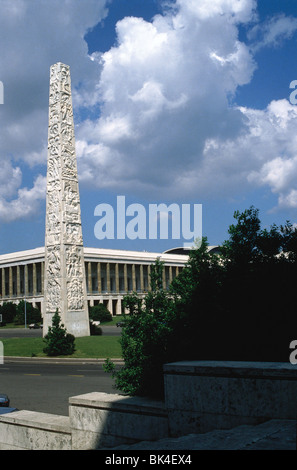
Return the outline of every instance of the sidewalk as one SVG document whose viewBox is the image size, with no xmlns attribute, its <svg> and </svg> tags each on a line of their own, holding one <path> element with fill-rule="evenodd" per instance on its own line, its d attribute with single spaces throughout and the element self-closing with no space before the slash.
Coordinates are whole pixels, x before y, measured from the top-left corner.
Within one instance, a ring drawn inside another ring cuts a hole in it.
<svg viewBox="0 0 297 470">
<path fill-rule="evenodd" d="M 230 430 L 216 430 L 203 434 L 192 434 L 177 438 L 167 438 L 153 442 L 141 442 L 131 445 L 122 445 L 112 449 L 105 448 L 104 450 L 160 450 L 164 451 L 179 450 L 185 450 L 189 451 L 193 450 L 296 450 L 296 420 L 271 420 L 256 426 L 246 425 L 239 426 Z"/>
</svg>

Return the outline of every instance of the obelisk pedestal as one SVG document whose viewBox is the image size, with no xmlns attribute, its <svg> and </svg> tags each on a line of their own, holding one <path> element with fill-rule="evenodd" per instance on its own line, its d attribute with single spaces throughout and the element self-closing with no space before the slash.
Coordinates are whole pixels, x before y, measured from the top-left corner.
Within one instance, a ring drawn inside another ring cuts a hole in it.
<svg viewBox="0 0 297 470">
<path fill-rule="evenodd" d="M 52 324 L 52 317 L 57 310 L 67 331 L 75 336 L 86 336 L 90 335 L 88 312 L 81 218 L 74 131 L 71 91 L 70 66 L 58 63 L 50 67 L 50 76 L 49 117 L 47 175 L 46 215 L 44 292 L 44 303 L 43 334 L 45 335 Z"/>
</svg>

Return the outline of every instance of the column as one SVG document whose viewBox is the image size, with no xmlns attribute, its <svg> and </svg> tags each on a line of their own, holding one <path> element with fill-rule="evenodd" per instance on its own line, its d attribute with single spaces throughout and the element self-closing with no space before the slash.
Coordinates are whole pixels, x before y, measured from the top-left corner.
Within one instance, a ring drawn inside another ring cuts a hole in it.
<svg viewBox="0 0 297 470">
<path fill-rule="evenodd" d="M 41 292 L 44 296 L 44 262 L 42 262 L 41 265 Z"/>
<path fill-rule="evenodd" d="M 37 278 L 36 267 L 36 263 L 33 263 L 33 277 L 32 275 L 33 279 L 32 278 L 33 282 L 33 296 L 36 296 L 37 292 Z"/>
<path fill-rule="evenodd" d="M 127 268 L 127 264 L 124 264 L 124 291 L 127 292 L 128 292 L 128 277 Z"/>
<path fill-rule="evenodd" d="M 169 266 L 169 284 L 173 283 L 172 282 L 172 277 L 173 279 L 172 274 L 172 266 Z"/>
<path fill-rule="evenodd" d="M 151 291 L 151 275 L 150 277 L 151 271 L 151 267 L 149 264 L 147 268 L 148 282 L 148 291 Z"/>
<path fill-rule="evenodd" d="M 119 265 L 117 262 L 115 265 L 115 287 L 116 293 L 119 293 Z"/>
<path fill-rule="evenodd" d="M 9 297 L 12 298 L 13 296 L 13 273 L 11 265 L 8 269 L 9 269 Z"/>
<path fill-rule="evenodd" d="M 6 281 L 5 276 L 5 268 L 2 268 L 2 298 L 5 297 L 6 297 L 6 286 L 5 279 Z"/>
<path fill-rule="evenodd" d="M 28 281 L 28 265 L 26 265 L 28 264 L 24 265 L 24 295 L 25 297 L 28 296 L 28 286 L 29 288 Z"/>
<path fill-rule="evenodd" d="M 106 278 L 107 288 L 107 292 L 109 295 L 111 290 L 110 283 L 110 263 L 106 263 Z"/>
<path fill-rule="evenodd" d="M 101 265 L 99 261 L 97 264 L 97 277 L 98 293 L 100 294 L 102 293 L 101 276 Z"/>
<path fill-rule="evenodd" d="M 17 265 L 17 297 L 20 297 L 21 295 L 20 280 L 20 267 L 21 266 Z"/>
<path fill-rule="evenodd" d="M 92 269 L 91 262 L 88 262 L 88 266 L 87 273 L 88 273 L 87 280 L 88 291 L 91 295 L 92 291 Z"/>
<path fill-rule="evenodd" d="M 142 293 L 144 290 L 144 281 L 143 270 L 143 266 L 141 263 L 140 268 L 140 287 Z"/>
<path fill-rule="evenodd" d="M 134 293 L 136 290 L 136 279 L 135 268 L 135 264 L 132 264 L 132 289 Z"/>
<path fill-rule="evenodd" d="M 164 264 L 162 274 L 162 280 L 163 288 L 165 291 L 167 287 L 166 284 L 166 267 Z"/>
</svg>

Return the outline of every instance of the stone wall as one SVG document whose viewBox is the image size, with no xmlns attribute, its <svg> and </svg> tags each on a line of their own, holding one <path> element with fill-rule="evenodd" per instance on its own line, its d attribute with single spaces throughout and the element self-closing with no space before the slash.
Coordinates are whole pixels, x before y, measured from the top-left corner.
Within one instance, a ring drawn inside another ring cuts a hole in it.
<svg viewBox="0 0 297 470">
<path fill-rule="evenodd" d="M 71 450 L 71 432 L 69 424 L 69 418 L 67 417 L 23 410 L 5 414 L 0 416 L 0 450 Z"/>
<path fill-rule="evenodd" d="M 69 398 L 69 417 L 59 416 L 22 410 L 0 416 L 0 449 L 77 450 L 99 449 L 142 441 L 151 441 L 194 433 L 204 433 L 211 430 L 228 429 L 244 424 L 258 424 L 272 419 L 287 420 L 296 420 L 297 397 L 297 367 L 286 363 L 255 363 L 198 361 L 173 363 L 164 365 L 165 403 L 143 398 L 96 392 Z"/>
<path fill-rule="evenodd" d="M 182 435 L 194 432 L 205 432 L 215 429 L 228 429 L 243 424 L 258 424 L 271 419 L 296 419 L 297 399 L 297 367 L 287 363 L 226 362 L 206 361 L 195 361 L 173 363 L 164 365 L 165 399 L 169 422 L 169 429 L 172 436 Z"/>
<path fill-rule="evenodd" d="M 70 424 L 72 432 L 72 446 L 73 450 L 116 446 L 126 443 L 133 443 L 144 440 L 158 440 L 168 436 L 168 426 L 167 413 L 163 402 L 137 397 L 130 397 L 113 394 L 108 394 L 96 392 L 70 398 L 69 403 L 70 405 L 69 410 Z"/>
</svg>

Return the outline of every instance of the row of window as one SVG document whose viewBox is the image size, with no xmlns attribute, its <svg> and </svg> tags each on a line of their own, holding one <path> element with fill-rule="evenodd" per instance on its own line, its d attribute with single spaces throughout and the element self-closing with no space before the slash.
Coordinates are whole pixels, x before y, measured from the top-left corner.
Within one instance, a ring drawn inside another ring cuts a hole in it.
<svg viewBox="0 0 297 470">
<path fill-rule="evenodd" d="M 150 265 L 141 265 L 122 264 L 108 263 L 86 262 L 85 265 L 87 292 L 92 293 L 118 292 L 123 293 L 129 291 L 145 292 L 149 289 L 150 269 Z M 44 262 L 8 267 L 0 269 L 0 292 L 1 298 L 10 297 L 42 295 L 43 291 L 43 276 Z M 171 281 L 179 272 L 180 268 L 165 266 L 164 277 L 164 287 L 168 287 Z"/>
</svg>

